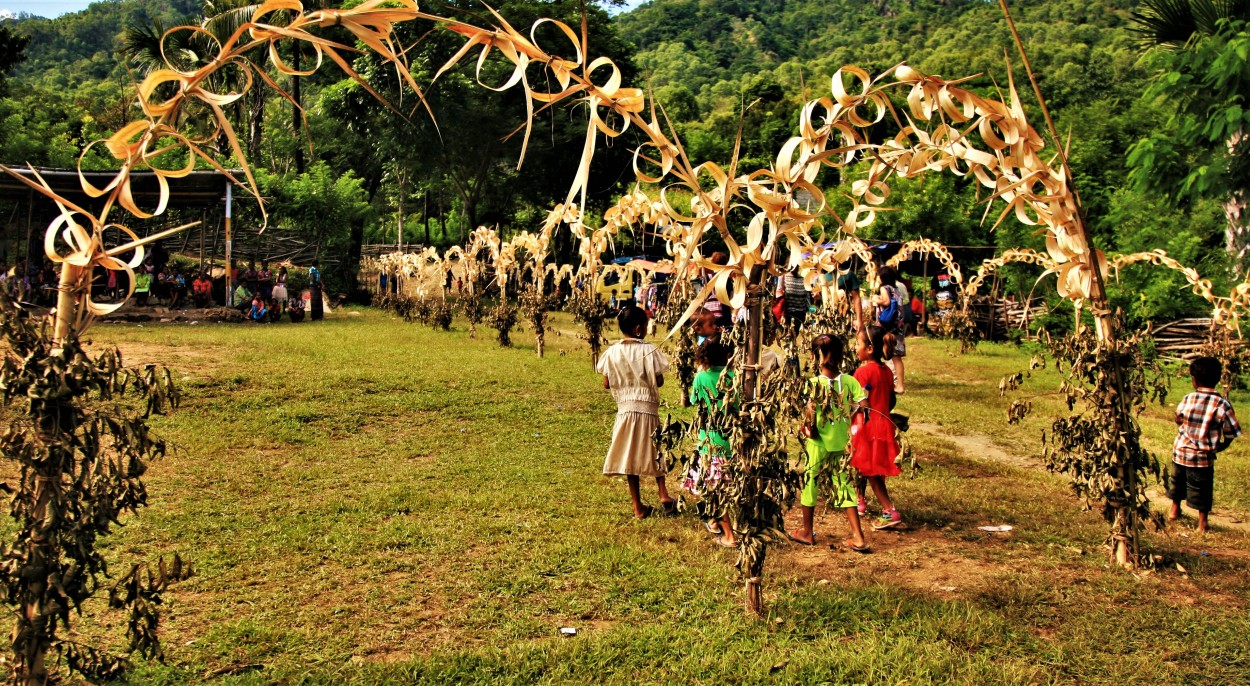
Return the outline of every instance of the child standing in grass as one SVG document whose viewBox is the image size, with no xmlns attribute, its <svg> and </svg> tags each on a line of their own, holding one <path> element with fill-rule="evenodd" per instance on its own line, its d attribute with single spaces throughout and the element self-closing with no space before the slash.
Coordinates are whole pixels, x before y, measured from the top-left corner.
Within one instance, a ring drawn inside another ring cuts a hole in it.
<svg viewBox="0 0 1250 686">
<path fill-rule="evenodd" d="M 699 494 L 714 491 L 720 482 L 724 460 L 732 453 L 731 443 L 721 430 L 715 429 L 715 424 L 723 415 L 726 399 L 720 396 L 719 384 L 723 373 L 728 383 L 732 381 L 734 374 L 733 370 L 726 371 L 731 352 L 729 347 L 714 340 L 707 340 L 696 349 L 695 362 L 699 370 L 692 383 L 690 394 L 690 403 L 705 410 L 712 426 L 700 430 L 698 436 L 699 466 L 691 468 L 685 486 L 688 491 Z M 726 513 L 715 513 L 710 516 L 706 526 L 710 532 L 717 536 L 717 543 L 724 547 L 733 548 L 737 545 L 729 518 Z"/>
<path fill-rule="evenodd" d="M 863 363 L 855 373 L 855 378 L 867 393 L 869 412 L 867 420 L 854 437 L 851 464 L 868 482 L 882 507 L 881 520 L 872 527 L 878 530 L 904 527 L 903 520 L 891 501 L 884 477 L 898 476 L 901 471 L 894 461 L 899 451 L 895 433 L 895 427 L 889 415 L 896 401 L 893 373 L 885 362 L 893 357 L 896 340 L 895 334 L 878 327 L 872 327 L 860 333 L 858 356 Z M 862 491 L 857 508 L 861 514 L 867 509 Z"/>
<path fill-rule="evenodd" d="M 655 346 L 644 341 L 648 323 L 646 312 L 636 305 L 629 304 L 622 309 L 617 318 L 620 330 L 627 337 L 607 349 L 597 362 L 596 371 L 604 376 L 604 388 L 612 390 L 618 409 L 611 442 L 603 470 L 604 475 L 626 475 L 635 517 L 641 519 L 648 517 L 654 510 L 652 506 L 643 504 L 640 494 L 640 476 L 655 477 L 661 506 L 666 514 L 675 513 L 675 501 L 667 491 L 664 472 L 652 437 L 658 427 L 659 388 L 664 384 L 663 374 L 669 366 L 666 356 Z"/>
<path fill-rule="evenodd" d="M 1242 434 L 1231 404 L 1215 388 L 1222 377 L 1222 365 L 1218 359 L 1210 357 L 1200 357 L 1191 362 L 1189 369 L 1195 391 L 1184 397 L 1178 406 L 1175 419 L 1179 429 L 1173 445 L 1173 459 L 1168 495 L 1172 502 L 1169 519 L 1179 520 L 1182 500 L 1199 512 L 1197 532 L 1204 535 L 1208 530 L 1208 514 L 1212 506 L 1213 466 L 1217 453 L 1226 449 L 1236 437 Z"/>
<path fill-rule="evenodd" d="M 851 415 L 867 405 L 867 395 L 857 379 L 839 372 L 844 356 L 843 339 L 821 334 L 812 341 L 812 355 L 821 375 L 808 380 L 808 389 L 813 397 L 807 408 L 808 421 L 805 426 L 807 462 L 800 502 L 803 526 L 791 535 L 792 540 L 810 546 L 815 540 L 813 525 L 814 511 L 819 491 L 818 480 L 822 467 L 830 470 L 832 477 L 832 491 L 829 498 L 830 506 L 845 510 L 851 534 L 843 543 L 853 552 L 869 553 L 856 506 L 856 494 L 842 463 L 845 450 L 850 442 Z"/>
</svg>

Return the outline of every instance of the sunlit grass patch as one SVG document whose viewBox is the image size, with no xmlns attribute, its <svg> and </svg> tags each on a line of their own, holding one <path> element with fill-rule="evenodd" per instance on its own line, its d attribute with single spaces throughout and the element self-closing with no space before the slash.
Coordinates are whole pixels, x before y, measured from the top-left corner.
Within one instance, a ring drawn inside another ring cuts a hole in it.
<svg viewBox="0 0 1250 686">
<path fill-rule="evenodd" d="M 1184 527 L 1147 537 L 1148 545 L 1187 567 L 1134 575 L 1106 568 L 1104 522 L 1070 495 L 1064 479 L 1040 467 L 1040 433 L 1057 408 L 1044 396 L 1022 426 L 1007 426 L 997 378 L 1027 366 L 1028 355 L 1008 346 L 983 345 L 977 354 L 952 358 L 937 341 L 910 342 L 909 390 L 899 404 L 922 428 L 910 432 L 921 468 L 889 483 L 911 530 L 868 534 L 876 552 L 862 556 L 830 549 L 847 534 L 841 513 L 817 509 L 817 547 L 783 546 L 770 553 L 765 589 L 768 618 L 750 621 L 743 614 L 733 552 L 716 548 L 695 518 L 632 520 L 624 483 L 599 475 L 615 408 L 574 335 L 549 335 L 547 357 L 537 359 L 527 333 L 516 334 L 517 349 L 501 350 L 484 330 L 471 340 L 459 322 L 446 334 L 368 310 L 313 325 L 101 327 L 92 332 L 98 342 L 117 341 L 135 362 L 203 346 L 183 375 L 184 408 L 154 424 L 176 447 L 148 476 L 153 504 L 109 544 L 147 556 L 178 551 L 194 560 L 200 574 L 170 591 L 163 634 L 170 663 L 140 665 L 134 683 L 659 683 L 853 683 L 983 684 L 1189 682 L 1211 673 L 1219 684 L 1244 682 L 1250 668 L 1234 638 L 1245 634 L 1250 540 L 1236 531 L 1201 540 L 1181 537 Z M 1166 440 L 1168 415 L 1151 413 L 1144 424 L 1155 442 Z M 1250 452 L 1238 444 L 1222 461 L 1243 470 Z M 676 382 L 662 389 L 672 412 L 682 413 Z M 984 524 L 1011 524 L 1007 535 L 979 531 Z M 1043 376 L 1031 382 L 1036 394 L 1055 379 Z M 575 330 L 561 314 L 553 328 Z M 577 628 L 575 637 L 561 638 L 560 627 Z"/>
</svg>

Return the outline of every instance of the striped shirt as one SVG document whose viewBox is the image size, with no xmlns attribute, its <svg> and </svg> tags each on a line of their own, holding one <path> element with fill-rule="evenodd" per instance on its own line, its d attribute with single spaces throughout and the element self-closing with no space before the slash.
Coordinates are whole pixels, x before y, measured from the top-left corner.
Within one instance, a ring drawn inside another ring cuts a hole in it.
<svg viewBox="0 0 1250 686">
<path fill-rule="evenodd" d="M 1177 407 L 1177 416 L 1179 421 L 1178 432 L 1173 445 L 1173 461 L 1183 466 L 1200 468 L 1212 466 L 1218 446 L 1222 440 L 1230 440 L 1241 435 L 1242 431 L 1236 419 L 1232 405 L 1220 394 L 1210 390 L 1197 390 L 1186 395 Z"/>
<path fill-rule="evenodd" d="M 795 273 L 788 273 L 783 276 L 782 282 L 785 296 L 785 312 L 790 313 L 807 313 L 810 303 L 810 297 L 802 277 Z"/>
</svg>

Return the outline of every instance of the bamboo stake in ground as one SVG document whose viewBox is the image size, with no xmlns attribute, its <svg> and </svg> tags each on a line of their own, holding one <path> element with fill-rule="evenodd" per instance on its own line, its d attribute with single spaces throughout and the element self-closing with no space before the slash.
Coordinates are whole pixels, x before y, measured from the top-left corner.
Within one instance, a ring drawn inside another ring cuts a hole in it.
<svg viewBox="0 0 1250 686">
<path fill-rule="evenodd" d="M 1141 488 L 1137 479 L 1138 465 L 1134 463 L 1134 456 L 1141 453 L 1122 443 L 1131 435 L 1124 428 L 1132 420 L 1132 399 L 1124 379 L 1121 356 L 1112 354 L 1110 368 L 1114 390 L 1113 434 L 1121 439 L 1116 442 L 1118 468 L 1113 475 L 1123 493 L 1123 498 L 1108 501 L 1107 505 L 1114 510 L 1110 537 L 1113 557 L 1121 567 L 1137 567 L 1140 552 L 1139 537 L 1140 524 L 1137 517 L 1136 505 L 1141 495 Z M 1042 94 L 1023 43 L 1005 0 L 998 0 L 1035 93 L 1056 149 L 1077 209 L 1074 217 L 1076 228 L 1090 251 L 1095 250 L 1086 225 L 1085 216 L 1065 149 L 1054 125 L 1046 100 Z M 1116 322 L 1106 294 L 1102 261 L 1094 258 L 1089 265 L 1092 275 L 1090 297 L 1098 341 L 1107 349 L 1114 350 L 1116 343 Z"/>
</svg>

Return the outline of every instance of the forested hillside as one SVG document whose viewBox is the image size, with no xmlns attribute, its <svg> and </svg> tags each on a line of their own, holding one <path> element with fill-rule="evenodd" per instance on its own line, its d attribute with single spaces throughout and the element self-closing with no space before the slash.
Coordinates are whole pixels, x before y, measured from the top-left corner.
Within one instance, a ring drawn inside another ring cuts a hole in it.
<svg viewBox="0 0 1250 686">
<path fill-rule="evenodd" d="M 1007 60 L 1034 125 L 1043 129 L 1042 118 L 998 3 L 981 0 L 654 0 L 619 18 L 622 34 L 639 48 L 635 63 L 679 125 L 687 148 L 695 159 L 728 160 L 743 107 L 747 106 L 743 157 L 749 168 L 767 166 L 784 140 L 794 133 L 802 101 L 829 93 L 829 76 L 841 65 L 856 64 L 876 75 L 904 61 L 921 70 L 949 78 L 985 74 L 977 83 L 986 89 L 1007 88 Z M 1184 205 L 1128 189 L 1127 151 L 1132 144 L 1162 126 L 1167 114 L 1142 97 L 1153 72 L 1146 45 L 1132 29 L 1131 12 L 1138 3 L 1127 0 L 1033 0 L 1009 3 L 1062 136 L 1071 133 L 1073 166 L 1096 240 L 1109 251 L 1125 252 L 1160 247 L 1218 279 L 1226 273 L 1222 216 L 1215 201 Z M 976 202 L 976 185 L 949 175 L 900 184 L 890 203 L 900 211 L 881 216 L 868 235 L 898 239 L 925 236 L 953 244 L 1039 245 L 1024 226 L 1009 221 L 993 236 L 981 222 L 984 206 Z M 1134 297 L 1121 300 L 1145 316 L 1166 315 L 1201 305 L 1175 296 L 1182 281 L 1153 271 L 1149 282 L 1125 273 Z M 1021 273 L 1015 286 L 1027 289 L 1032 280 Z M 1150 292 L 1148 306 L 1135 296 Z"/>
<path fill-rule="evenodd" d="M 164 26 L 172 26 L 189 21 L 196 21 L 201 12 L 200 0 L 112 0 L 91 4 L 84 10 L 54 19 L 28 18 L 15 22 L 15 27 L 30 37 L 25 60 L 16 70 L 16 75 L 27 82 L 56 87 L 74 87 L 84 83 L 107 80 L 114 81 L 125 75 L 123 60 L 118 59 L 122 35 L 127 25 L 154 21 Z"/>
<path fill-rule="evenodd" d="M 515 170 L 521 137 L 503 140 L 525 116 L 521 100 L 477 87 L 471 67 L 445 75 L 427 95 L 439 129 L 423 111 L 403 119 L 378 104 L 363 88 L 330 66 L 299 82 L 313 142 L 310 151 L 299 114 L 277 94 L 255 92 L 229 112 L 250 160 L 271 171 L 261 176 L 281 230 L 299 230 L 330 248 L 354 249 L 362 240 L 395 240 L 402 228 L 405 242 L 450 244 L 476 224 L 497 224 L 506 232 L 533 228 L 566 186 L 581 148 L 582 113 L 564 108 L 540 114 L 524 170 Z M 656 0 L 611 19 L 598 3 L 590 5 L 591 52 L 610 55 L 623 67 L 627 79 L 649 87 L 675 124 L 692 159 L 728 162 L 740 121 L 745 134 L 740 169 L 767 167 L 786 138 L 793 135 L 802 102 L 828 93 L 830 75 L 843 64 L 857 64 L 877 74 L 902 61 L 948 78 L 984 74 L 975 84 L 985 90 L 1007 87 L 1007 59 L 1034 124 L 1042 129 L 1041 117 L 997 3 L 980 0 Z M 1127 156 L 1131 145 L 1166 128 L 1170 111 L 1144 93 L 1161 67 L 1133 28 L 1131 0 L 1028 0 L 1011 6 L 1060 130 L 1071 137 L 1072 163 L 1097 242 L 1110 251 L 1125 252 L 1160 247 L 1222 284 L 1229 264 L 1221 248 L 1225 224 L 1216 199 L 1166 199 L 1158 193 L 1130 186 Z M 152 38 L 171 25 L 249 5 L 239 0 L 119 0 L 53 20 L 28 19 L 4 25 L 30 39 L 0 101 L 0 162 L 72 166 L 85 144 L 124 124 L 132 116 L 130 84 L 156 65 Z M 975 183 L 948 175 L 898 183 L 890 206 L 867 235 L 894 240 L 925 236 L 956 245 L 1036 245 L 1029 228 L 1009 220 L 993 235 L 983 223 Z M 1199 302 L 1177 297 L 1180 278 L 1125 272 L 1121 302 L 1140 316 L 1157 317 L 1202 310 Z M 460 42 L 425 25 L 412 25 L 402 35 L 418 78 L 426 80 Z M 602 209 L 627 186 L 628 139 L 602 153 L 593 183 L 591 206 Z M 540 16 L 557 16 L 577 25 L 579 0 L 507 0 L 491 4 L 522 27 Z M 375 60 L 361 57 L 354 66 L 377 89 L 400 102 L 415 102 Z M 491 21 L 478 0 L 432 0 L 421 7 L 477 21 Z M 1008 271 L 1013 287 L 1027 291 L 1036 273 Z M 208 58 L 204 49 L 188 46 L 180 53 L 193 64 Z M 507 74 L 488 63 L 483 79 L 502 83 Z M 83 163 L 90 168 L 109 164 L 94 152 Z M 284 89 L 296 83 L 270 69 Z"/>
</svg>

